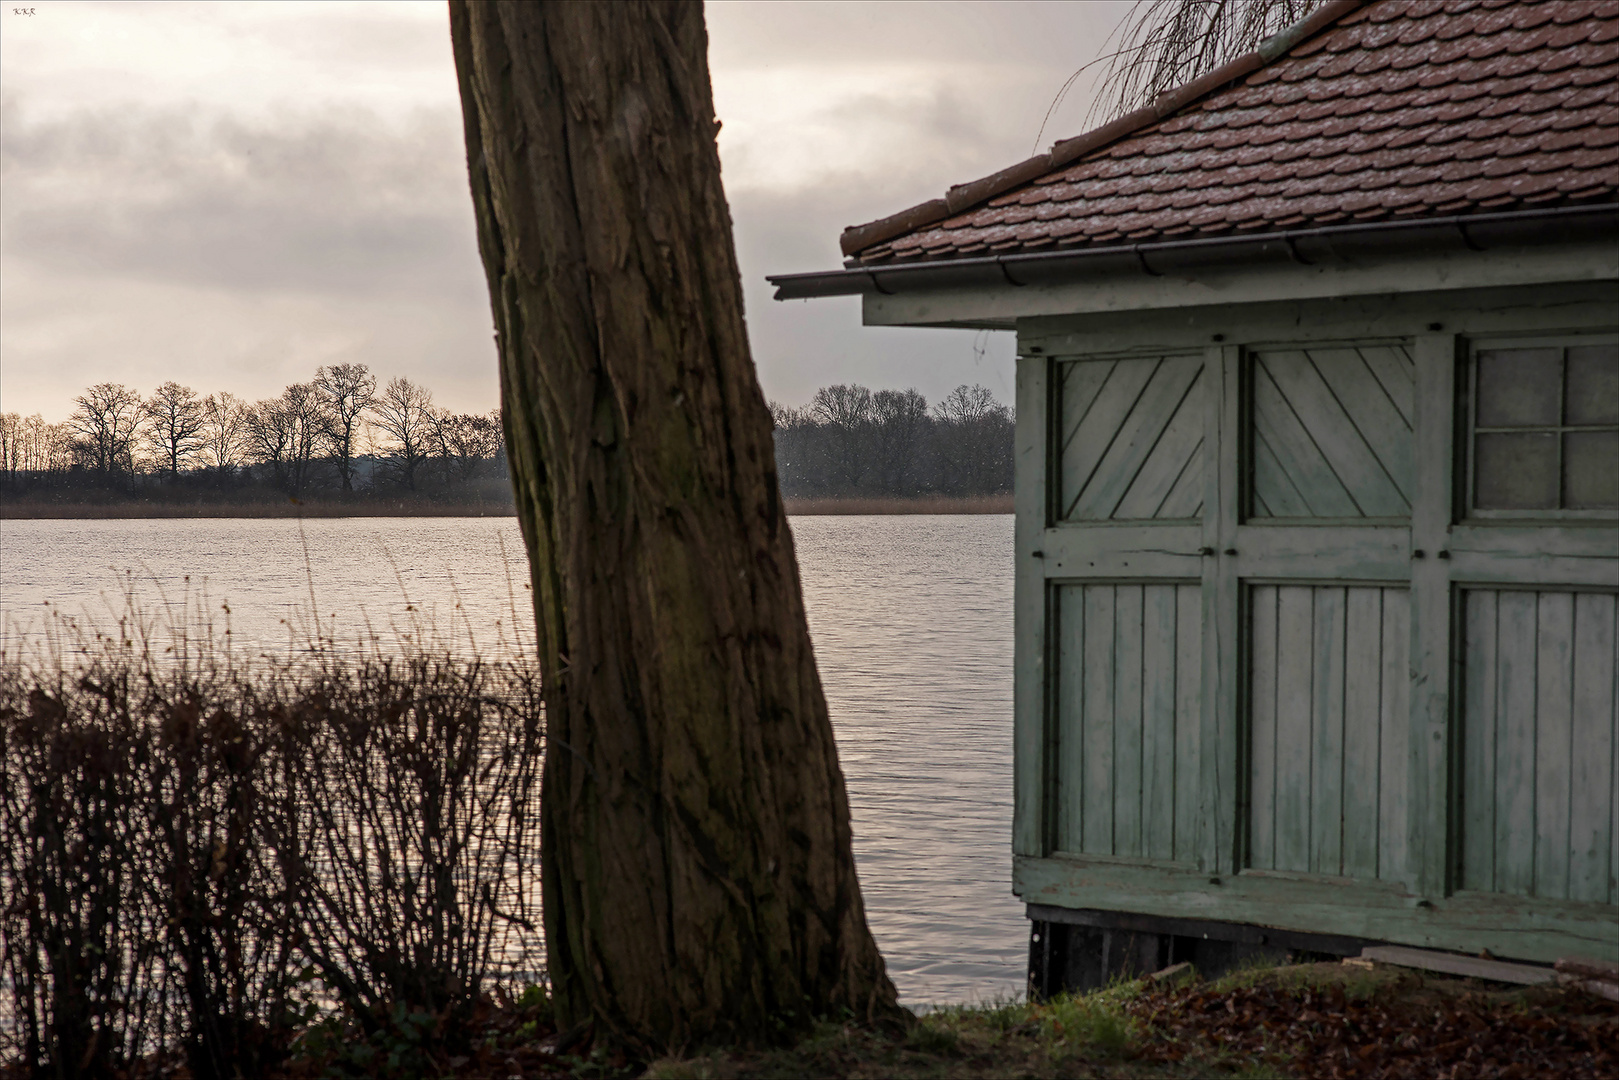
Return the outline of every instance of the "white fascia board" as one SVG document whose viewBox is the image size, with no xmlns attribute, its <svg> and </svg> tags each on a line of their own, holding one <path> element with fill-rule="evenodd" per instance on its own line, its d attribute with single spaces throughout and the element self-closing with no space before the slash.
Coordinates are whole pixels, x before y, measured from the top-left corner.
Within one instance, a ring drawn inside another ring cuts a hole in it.
<svg viewBox="0 0 1619 1080">
<path fill-rule="evenodd" d="M 862 297 L 864 325 L 1013 329 L 1019 319 L 1041 316 L 1133 312 L 1265 302 L 1340 298 L 1353 296 L 1610 281 L 1619 283 L 1619 245 L 1606 238 L 1595 242 L 1498 248 L 1485 252 L 1453 250 L 1363 262 L 1306 265 L 1294 263 L 1233 264 L 1228 268 L 1204 268 L 1192 273 L 1131 273 L 1074 278 L 1060 283 L 982 286 L 906 291 L 893 294 L 867 293 Z"/>
</svg>

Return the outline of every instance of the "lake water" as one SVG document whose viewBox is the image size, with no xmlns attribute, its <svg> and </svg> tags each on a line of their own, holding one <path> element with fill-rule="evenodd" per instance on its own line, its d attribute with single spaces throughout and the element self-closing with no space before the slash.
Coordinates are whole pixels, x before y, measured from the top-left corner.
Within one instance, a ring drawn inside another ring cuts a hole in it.
<svg viewBox="0 0 1619 1080">
<path fill-rule="evenodd" d="M 907 1005 L 1010 998 L 1023 992 L 1028 926 L 1010 890 L 1013 532 L 1010 515 L 800 516 L 792 520 L 812 634 L 851 796 L 855 852 L 870 924 Z M 514 518 L 360 518 L 293 521 L 278 519 L 0 521 L 0 611 L 9 638 L 39 626 L 47 605 L 104 622 L 121 608 L 128 587 L 146 610 L 187 605 L 211 612 L 241 648 L 280 649 L 309 638 L 312 610 L 320 612 L 320 632 L 342 641 L 369 631 L 388 637 L 434 627 L 489 654 L 533 637 L 522 545 Z"/>
</svg>

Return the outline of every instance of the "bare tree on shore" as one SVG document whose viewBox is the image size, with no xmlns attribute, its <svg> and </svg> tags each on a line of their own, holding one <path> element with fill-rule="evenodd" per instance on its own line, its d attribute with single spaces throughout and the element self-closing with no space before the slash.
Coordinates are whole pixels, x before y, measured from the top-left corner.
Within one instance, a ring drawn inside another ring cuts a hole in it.
<svg viewBox="0 0 1619 1080">
<path fill-rule="evenodd" d="M 419 468 L 428 459 L 433 447 L 433 408 L 431 392 L 402 377 L 395 377 L 381 390 L 370 409 L 376 425 L 391 443 L 385 447 L 398 480 L 411 491 L 416 490 Z"/>
<path fill-rule="evenodd" d="M 354 450 L 358 427 L 367 411 L 375 406 L 377 381 L 364 364 L 342 364 L 319 368 L 313 385 L 324 411 L 328 446 L 344 492 L 353 492 Z"/>
<path fill-rule="evenodd" d="M 484 462 L 496 458 L 502 447 L 502 436 L 499 412 L 495 410 L 488 414 L 457 414 L 435 411 L 432 420 L 432 432 L 435 451 L 463 482 L 470 481 Z"/>
<path fill-rule="evenodd" d="M 830 471 L 837 482 L 846 485 L 855 485 L 871 463 L 866 447 L 868 431 L 872 421 L 873 398 L 868 388 L 856 385 L 837 384 L 819 389 L 803 412 L 806 416 L 828 427 L 832 436 Z"/>
<path fill-rule="evenodd" d="M 206 422 L 202 401 L 195 391 L 171 380 L 158 387 L 141 407 L 146 426 L 147 444 L 172 479 L 178 479 L 181 466 L 203 448 Z"/>
<path fill-rule="evenodd" d="M 876 436 L 876 462 L 885 490 L 896 491 L 910 488 L 913 478 L 910 474 L 916 460 L 919 448 L 928 431 L 928 409 L 925 397 L 915 389 L 878 391 L 872 397 L 872 415 Z"/>
<path fill-rule="evenodd" d="M 319 400 L 311 384 L 291 384 L 280 397 L 259 402 L 247 411 L 244 424 L 249 457 L 270 468 L 277 484 L 294 496 L 301 494 L 309 482 L 314 464 L 318 456 L 324 429 Z"/>
<path fill-rule="evenodd" d="M 91 387 L 75 400 L 76 408 L 69 422 L 80 440 L 79 444 L 91 469 L 108 476 L 120 470 L 133 472 L 133 446 L 141 419 L 141 398 L 137 392 L 121 384 L 102 383 Z"/>
<path fill-rule="evenodd" d="M 223 473 L 231 472 L 238 463 L 246 430 L 248 405 L 232 394 L 223 391 L 203 399 L 202 408 L 204 420 L 203 439 L 203 454 L 208 465 Z"/>
</svg>

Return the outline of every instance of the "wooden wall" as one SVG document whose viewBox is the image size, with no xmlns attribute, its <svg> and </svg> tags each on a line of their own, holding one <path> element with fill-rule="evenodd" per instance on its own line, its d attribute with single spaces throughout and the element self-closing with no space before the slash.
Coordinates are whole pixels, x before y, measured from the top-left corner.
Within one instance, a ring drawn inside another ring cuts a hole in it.
<svg viewBox="0 0 1619 1080">
<path fill-rule="evenodd" d="M 1609 382 L 1619 355 L 1610 280 L 1473 294 L 1402 294 L 1311 305 L 1213 305 L 1181 320 L 1141 312 L 1057 317 L 1019 325 L 1015 890 L 1030 903 L 1276 926 L 1547 962 L 1572 953 L 1619 959 L 1619 510 L 1608 491 L 1558 475 L 1568 497 L 1524 507 L 1473 506 L 1476 442 L 1500 420 L 1481 405 L 1481 358 L 1538 350 L 1583 357 Z M 1531 434 L 1618 437 L 1611 392 L 1580 390 L 1571 376 L 1554 384 L 1564 408 Z"/>
<path fill-rule="evenodd" d="M 1462 883 L 1463 888 L 1545 898 L 1612 903 L 1619 900 L 1619 801 L 1615 780 L 1619 775 L 1619 694 L 1616 690 L 1616 630 L 1619 598 L 1610 593 L 1471 589 L 1464 593 L 1462 707 Z"/>
</svg>

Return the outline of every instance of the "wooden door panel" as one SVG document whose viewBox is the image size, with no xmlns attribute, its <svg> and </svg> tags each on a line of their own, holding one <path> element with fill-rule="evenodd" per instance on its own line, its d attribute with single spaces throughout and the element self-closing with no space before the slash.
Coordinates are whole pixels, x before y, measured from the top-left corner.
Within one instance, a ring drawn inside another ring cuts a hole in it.
<svg viewBox="0 0 1619 1080">
<path fill-rule="evenodd" d="M 1409 605 L 1407 589 L 1375 586 L 1318 585 L 1258 585 L 1250 588 L 1249 865 L 1255 869 L 1403 881 L 1407 877 L 1409 681 Z"/>
<path fill-rule="evenodd" d="M 1056 847 L 1074 853 L 1171 861 L 1195 861 L 1202 671 L 1202 598 L 1197 584 L 1169 583 L 1078 583 L 1057 586 L 1057 766 Z"/>
<path fill-rule="evenodd" d="M 1605 592 L 1468 589 L 1463 599 L 1462 750 L 1462 888 L 1553 899 L 1613 903 L 1619 899 L 1619 796 L 1615 787 L 1619 766 L 1619 695 L 1616 691 L 1616 623 L 1619 619 L 1619 596 Z"/>
<path fill-rule="evenodd" d="M 1403 345 L 1368 345 L 1355 348 L 1326 347 L 1260 350 L 1252 357 L 1252 487 L 1250 515 L 1256 518 L 1408 518 L 1415 476 L 1412 433 L 1413 363 Z"/>
<path fill-rule="evenodd" d="M 1076 522 L 1196 518 L 1201 513 L 1203 490 L 1203 412 L 1200 400 L 1203 358 L 1182 356 L 1065 362 L 1058 367 L 1058 520 Z"/>
</svg>

